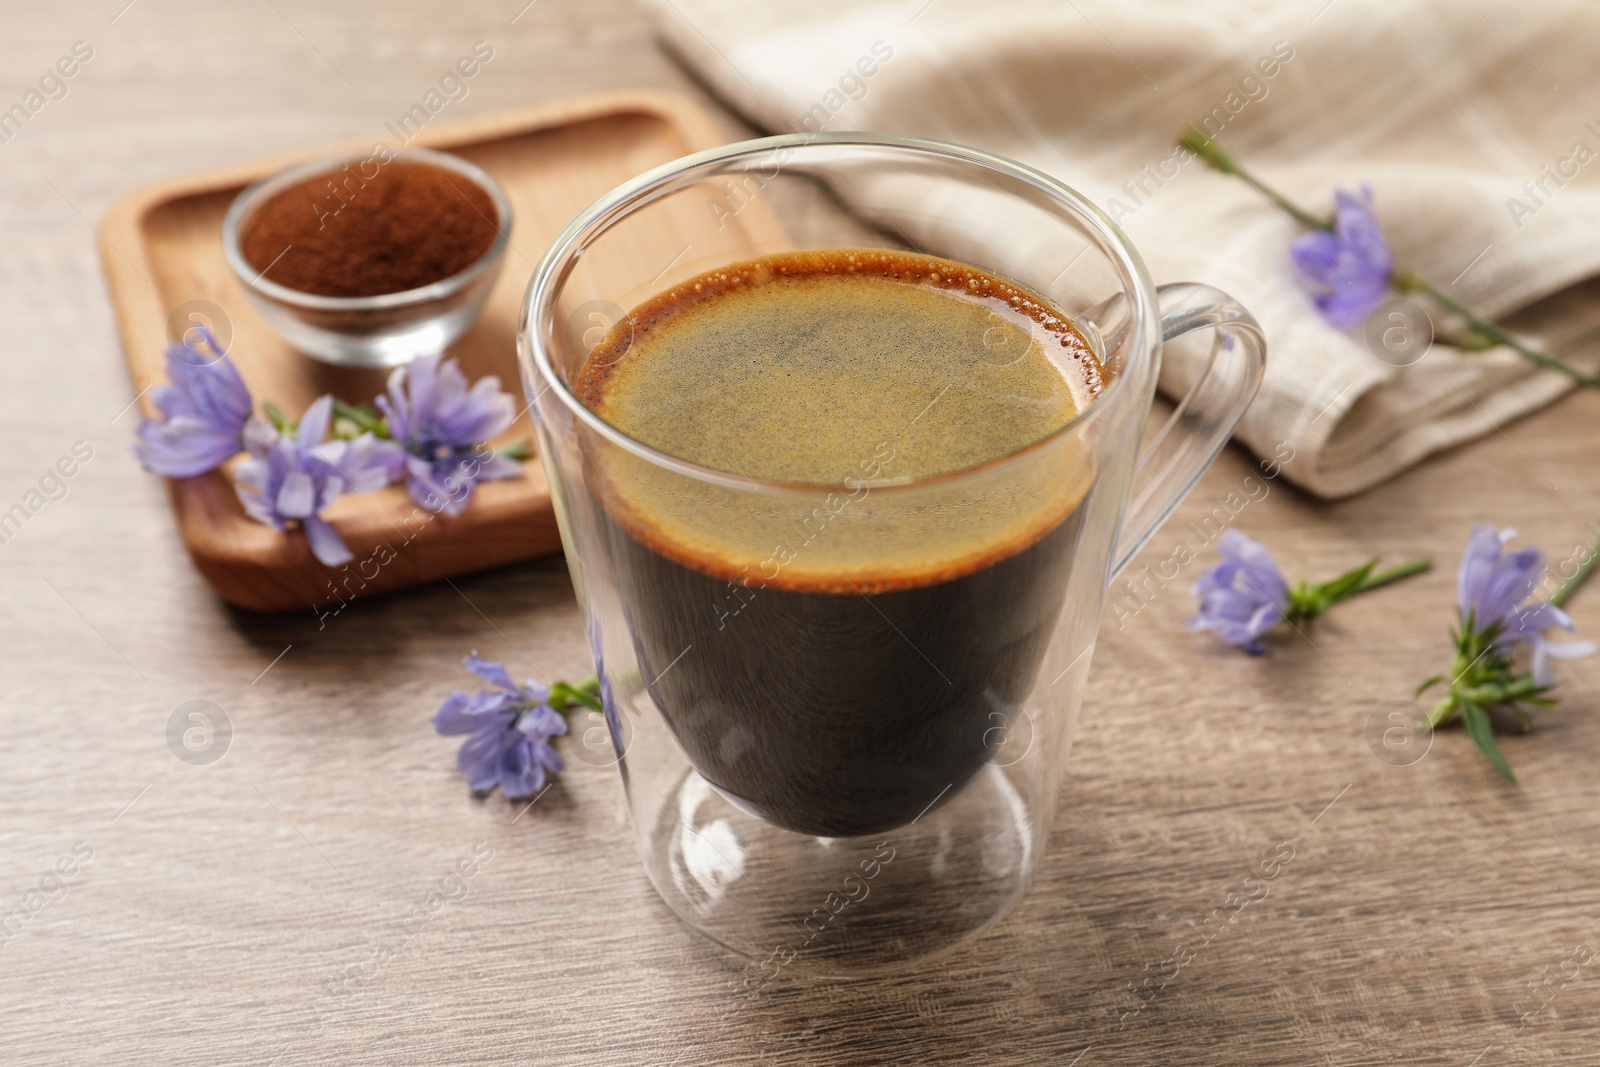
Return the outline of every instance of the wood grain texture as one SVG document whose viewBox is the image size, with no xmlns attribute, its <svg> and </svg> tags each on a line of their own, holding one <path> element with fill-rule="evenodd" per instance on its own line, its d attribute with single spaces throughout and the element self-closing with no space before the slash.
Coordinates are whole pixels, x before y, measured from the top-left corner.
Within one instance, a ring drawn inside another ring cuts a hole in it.
<svg viewBox="0 0 1600 1067">
<path fill-rule="evenodd" d="M 1277 637 L 1269 655 L 1250 659 L 1183 630 L 1194 563 L 1120 618 L 1106 617 L 1048 859 L 1032 891 L 992 933 L 922 972 L 857 984 L 774 983 L 758 1007 L 725 1018 L 741 966 L 681 926 L 655 898 L 634 857 L 614 769 L 576 764 L 533 809 L 471 798 L 427 718 L 444 693 L 469 681 L 458 661 L 469 648 L 549 678 L 587 674 L 588 656 L 565 567 L 557 557 L 353 602 L 335 618 L 255 616 L 223 605 L 189 566 L 161 486 L 127 455 L 135 415 L 89 222 L 132 185 L 326 141 L 373 136 L 480 38 L 498 53 L 457 110 L 464 116 L 612 87 L 695 88 L 655 46 L 640 16 L 621 0 L 457 3 L 193 5 L 171 0 L 10 7 L 0 49 L 7 105 L 78 39 L 92 41 L 96 57 L 0 151 L 0 382 L 9 443 L 0 453 L 0 510 L 20 500 L 81 439 L 94 455 L 0 547 L 0 915 L 40 905 L 0 934 L 0 1059 L 9 1064 L 878 1064 L 1424 1064 L 1451 1067 L 1597 1062 L 1600 965 L 1571 963 L 1577 946 L 1600 947 L 1599 661 L 1563 665 L 1564 710 L 1503 744 L 1524 785 L 1508 790 L 1456 729 L 1442 732 L 1415 766 L 1386 767 L 1366 739 L 1373 712 L 1445 665 L 1455 566 L 1472 520 L 1512 523 L 1561 559 L 1600 516 L 1599 396 L 1578 395 L 1348 502 L 1318 503 L 1277 482 L 1232 518 L 1293 568 L 1320 577 L 1368 558 L 1437 554 L 1438 572 L 1344 605 L 1303 638 Z M 1230 450 L 1135 565 L 1159 564 L 1256 468 L 1249 456 Z M 214 701 L 233 725 L 228 753 L 209 767 L 180 763 L 167 745 L 168 720 L 189 700 Z M 1265 898 L 1247 905 L 1206 944 L 1196 930 L 1281 842 L 1295 849 Z M 1570 602 L 1581 630 L 1600 634 L 1600 585 Z M 494 851 L 458 893 L 445 880 L 485 844 Z M 1141 1011 L 1129 988 L 1160 972 L 1170 981 Z"/>
<path fill-rule="evenodd" d="M 170 496 L 185 545 L 199 572 L 229 603 L 261 611 L 303 610 L 547 554 L 561 548 L 549 487 L 539 463 L 528 463 L 522 477 L 482 484 L 461 516 L 434 516 L 414 503 L 402 485 L 340 498 L 326 513 L 353 556 L 350 564 L 331 568 L 316 561 L 302 531 L 273 531 L 247 517 L 226 472 L 169 481 Z M 506 262 L 476 323 L 448 352 L 472 381 L 493 373 L 515 400 L 520 415 L 494 445 L 531 437 L 532 425 L 516 362 L 516 334 L 524 292 L 542 250 L 584 206 L 637 173 L 725 140 L 707 115 L 690 99 L 676 94 L 638 91 L 600 93 L 457 121 L 431 121 L 405 142 L 388 128 L 377 139 L 389 149 L 422 147 L 453 152 L 484 168 L 504 189 L 514 217 Z M 350 404 L 369 402 L 384 389 L 388 370 L 334 367 L 298 353 L 271 330 L 225 263 L 220 237 L 223 215 L 245 184 L 299 164 L 374 150 L 374 139 L 357 139 L 156 182 L 122 195 L 99 223 L 100 251 L 131 374 L 143 411 L 155 413 L 148 390 L 166 380 L 165 346 L 185 329 L 170 318 L 196 303 L 220 333 L 256 398 L 296 414 L 327 391 Z M 662 260 L 715 226 L 706 214 L 683 206 L 655 214 Z M 753 211 L 730 219 L 734 235 L 767 220 Z"/>
</svg>

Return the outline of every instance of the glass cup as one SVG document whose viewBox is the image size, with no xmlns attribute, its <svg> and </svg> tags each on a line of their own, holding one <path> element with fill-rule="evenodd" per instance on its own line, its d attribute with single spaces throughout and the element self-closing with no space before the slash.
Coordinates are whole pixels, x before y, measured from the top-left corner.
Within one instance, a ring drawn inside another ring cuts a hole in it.
<svg viewBox="0 0 1600 1067">
<path fill-rule="evenodd" d="M 580 759 L 618 763 L 644 867 L 660 895 L 689 925 L 749 960 L 743 987 L 753 995 L 780 973 L 846 976 L 891 970 L 964 942 L 995 921 L 1025 889 L 1046 844 L 1107 586 L 1216 457 L 1257 391 L 1266 353 L 1258 323 L 1230 296 L 1198 284 L 1155 286 L 1127 237 L 1089 200 L 1049 176 L 999 156 L 940 142 L 865 133 L 766 137 L 689 156 L 640 176 L 589 207 L 553 243 L 526 292 L 519 351 L 564 545 L 602 683 L 604 702 L 603 746 L 579 745 Z M 965 262 L 1018 284 L 1066 311 L 1100 355 L 1108 378 L 1100 394 L 1061 429 L 1011 455 L 936 478 L 895 477 L 892 440 L 862 459 L 861 476 L 833 486 L 768 482 L 688 462 L 635 441 L 586 408 L 571 386 L 579 367 L 628 309 L 694 275 L 770 252 L 836 247 L 896 249 Z M 1215 331 L 1205 369 L 1161 431 L 1145 436 L 1164 342 L 1207 327 Z M 997 522 L 1049 531 L 1013 554 L 921 585 L 902 582 L 908 548 L 956 560 Z M 829 591 L 795 592 L 795 574 L 838 578 Z M 643 528 L 673 531 L 665 547 L 640 534 Z"/>
</svg>

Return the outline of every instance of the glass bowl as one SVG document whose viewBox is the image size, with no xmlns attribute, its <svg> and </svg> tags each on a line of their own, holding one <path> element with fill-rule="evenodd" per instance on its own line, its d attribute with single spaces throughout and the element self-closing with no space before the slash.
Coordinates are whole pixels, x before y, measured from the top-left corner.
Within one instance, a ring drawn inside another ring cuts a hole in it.
<svg viewBox="0 0 1600 1067">
<path fill-rule="evenodd" d="M 423 149 L 394 152 L 392 160 L 432 164 L 446 169 L 479 186 L 490 198 L 498 213 L 497 233 L 489 248 L 475 262 L 453 275 L 419 288 L 365 297 L 331 297 L 302 292 L 269 280 L 245 259 L 240 244 L 241 233 L 257 209 L 281 191 L 305 179 L 372 158 L 368 152 L 317 160 L 281 171 L 247 186 L 233 201 L 224 219 L 222 233 L 225 258 L 255 307 L 271 327 L 290 345 L 323 362 L 354 367 L 388 367 L 403 364 L 418 356 L 441 351 L 458 338 L 474 320 L 498 277 L 512 224 L 511 206 L 499 184 L 480 168 L 454 155 Z"/>
</svg>

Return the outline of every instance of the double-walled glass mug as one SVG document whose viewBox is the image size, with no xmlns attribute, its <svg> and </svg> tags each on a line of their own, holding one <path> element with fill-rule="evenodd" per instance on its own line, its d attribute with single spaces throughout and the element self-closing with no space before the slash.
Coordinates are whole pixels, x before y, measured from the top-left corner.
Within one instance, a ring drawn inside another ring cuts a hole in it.
<svg viewBox="0 0 1600 1067">
<path fill-rule="evenodd" d="M 748 960 L 751 991 L 781 972 L 841 976 L 888 971 L 958 944 L 991 925 L 1026 888 L 1047 838 L 1108 584 L 1206 469 L 1233 431 L 1262 379 L 1266 349 L 1257 322 L 1228 295 L 1194 283 L 1156 287 L 1126 236 L 1087 199 L 1045 174 L 997 156 L 945 143 L 864 133 L 768 137 L 693 155 L 639 176 L 590 206 L 556 239 L 529 284 L 519 338 L 522 364 L 561 534 L 604 690 L 603 758 L 580 742 L 580 757 L 618 763 L 645 868 L 658 893 L 690 925 Z M 689 462 L 629 437 L 585 405 L 573 381 L 594 351 L 627 351 L 616 332 L 648 328 L 624 312 L 685 280 L 758 256 L 807 248 L 885 248 L 967 263 L 1045 298 L 1075 323 L 1105 367 L 1102 390 L 1061 428 L 1011 454 L 934 478 L 896 477 L 892 439 L 862 458 L 860 475 L 836 485 L 781 483 Z M 1164 429 L 1145 437 L 1164 341 L 1208 327 L 1214 330 L 1210 359 Z M 998 556 L 987 541 L 997 527 L 1044 531 Z M 925 581 L 906 580 L 915 561 L 956 561 Z"/>
</svg>

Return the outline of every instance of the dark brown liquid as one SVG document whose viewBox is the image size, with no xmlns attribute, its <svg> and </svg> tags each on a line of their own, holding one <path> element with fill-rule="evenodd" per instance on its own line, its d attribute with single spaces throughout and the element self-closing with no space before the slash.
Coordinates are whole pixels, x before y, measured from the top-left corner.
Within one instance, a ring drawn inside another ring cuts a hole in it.
<svg viewBox="0 0 1600 1067">
<path fill-rule="evenodd" d="M 1029 471 L 965 477 L 929 495 L 870 484 L 959 472 L 1028 447 L 1063 426 L 1102 386 L 1100 366 L 1079 332 L 1044 301 L 984 272 L 928 257 L 861 249 L 772 255 L 684 282 L 638 308 L 596 348 L 574 383 L 586 403 L 628 435 L 670 454 L 744 477 L 839 488 L 777 499 L 661 478 L 622 456 L 591 454 L 588 472 L 639 662 L 650 694 L 698 772 L 739 804 L 788 830 L 831 837 L 878 833 L 912 821 L 981 770 L 1032 683 L 1062 604 L 1087 478 L 1027 481 Z M 952 524 L 948 514 L 964 507 L 979 520 Z"/>
</svg>

